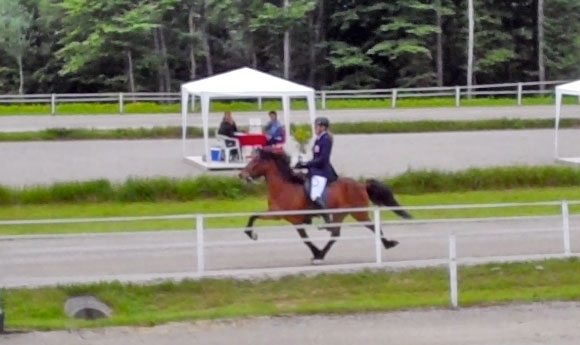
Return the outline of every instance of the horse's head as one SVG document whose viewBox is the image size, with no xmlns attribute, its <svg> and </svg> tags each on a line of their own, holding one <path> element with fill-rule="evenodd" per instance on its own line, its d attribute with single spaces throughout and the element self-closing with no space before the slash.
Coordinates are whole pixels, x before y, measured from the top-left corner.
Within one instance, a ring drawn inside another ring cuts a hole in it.
<svg viewBox="0 0 580 345">
<path fill-rule="evenodd" d="M 301 178 L 295 175 L 290 166 L 290 159 L 288 155 L 283 152 L 277 152 L 267 149 L 258 149 L 250 162 L 240 171 L 239 176 L 240 178 L 250 182 L 256 179 L 264 176 L 268 176 L 272 174 L 278 173 L 285 179 L 289 181 L 298 183 L 301 182 Z"/>
<path fill-rule="evenodd" d="M 275 167 L 275 163 L 271 156 L 273 154 L 263 149 L 257 149 L 254 154 L 250 162 L 239 172 L 239 177 L 249 182 L 266 175 Z"/>
</svg>

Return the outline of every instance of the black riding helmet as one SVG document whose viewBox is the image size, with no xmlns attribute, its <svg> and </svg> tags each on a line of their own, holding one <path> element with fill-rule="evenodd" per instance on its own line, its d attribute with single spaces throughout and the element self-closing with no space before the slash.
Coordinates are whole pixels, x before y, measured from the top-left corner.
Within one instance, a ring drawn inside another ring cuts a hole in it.
<svg viewBox="0 0 580 345">
<path fill-rule="evenodd" d="M 315 120 L 315 125 L 320 125 L 326 127 L 324 128 L 328 128 L 330 123 L 329 124 L 329 120 L 325 117 L 317 117 Z"/>
</svg>

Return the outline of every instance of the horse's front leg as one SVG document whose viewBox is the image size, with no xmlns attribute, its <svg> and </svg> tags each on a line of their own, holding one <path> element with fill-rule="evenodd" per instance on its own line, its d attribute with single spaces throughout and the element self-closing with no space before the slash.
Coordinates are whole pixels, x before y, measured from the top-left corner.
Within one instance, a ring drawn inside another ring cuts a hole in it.
<svg viewBox="0 0 580 345">
<path fill-rule="evenodd" d="M 255 221 L 261 217 L 257 215 L 251 215 L 249 218 L 248 223 L 247 221 L 246 229 L 244 232 L 249 238 L 255 241 L 259 238 L 258 237 L 256 233 L 254 232 L 252 228 L 253 228 Z"/>
</svg>

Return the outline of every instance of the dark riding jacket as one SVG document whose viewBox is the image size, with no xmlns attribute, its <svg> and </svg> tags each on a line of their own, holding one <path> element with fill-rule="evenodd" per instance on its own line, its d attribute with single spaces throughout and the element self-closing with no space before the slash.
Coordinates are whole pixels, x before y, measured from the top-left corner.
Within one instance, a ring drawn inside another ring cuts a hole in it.
<svg viewBox="0 0 580 345">
<path fill-rule="evenodd" d="M 311 177 L 315 175 L 325 177 L 328 183 L 332 182 L 338 178 L 338 177 L 333 167 L 330 162 L 330 157 L 332 149 L 332 139 L 328 133 L 324 131 L 316 140 L 313 147 L 313 159 L 305 164 L 305 166 L 308 170 L 308 176 Z"/>
</svg>

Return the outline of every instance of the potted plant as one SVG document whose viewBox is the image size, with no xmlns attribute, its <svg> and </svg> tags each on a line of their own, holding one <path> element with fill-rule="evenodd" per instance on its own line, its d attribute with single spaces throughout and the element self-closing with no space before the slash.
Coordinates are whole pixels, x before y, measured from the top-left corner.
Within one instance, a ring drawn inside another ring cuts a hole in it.
<svg viewBox="0 0 580 345">
<path fill-rule="evenodd" d="M 304 160 L 307 153 L 307 146 L 312 136 L 310 128 L 307 126 L 295 126 L 292 132 L 292 136 L 296 141 L 298 145 L 298 152 L 299 150 L 298 160 Z"/>
</svg>

